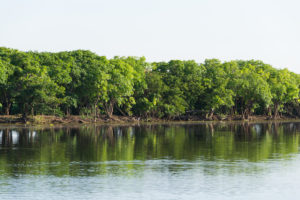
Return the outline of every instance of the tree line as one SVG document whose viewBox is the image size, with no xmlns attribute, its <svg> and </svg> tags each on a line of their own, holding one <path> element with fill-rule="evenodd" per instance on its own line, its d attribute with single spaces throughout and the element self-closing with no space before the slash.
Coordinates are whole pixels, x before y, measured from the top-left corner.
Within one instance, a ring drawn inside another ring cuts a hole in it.
<svg viewBox="0 0 300 200">
<path fill-rule="evenodd" d="M 300 116 L 299 92 L 300 84 L 300 75 L 296 74 L 285 69 L 277 69 L 268 64 L 255 60 L 235 60 L 227 62 L 222 62 L 217 59 L 207 59 L 202 63 L 198 63 L 192 60 L 187 61 L 173 60 L 166 62 L 146 62 L 145 57 L 116 57 L 109 59 L 86 50 L 67 51 L 55 53 L 45 52 L 25 52 L 8 48 L 0 47 L 0 113 L 5 115 L 16 114 L 22 114 L 25 118 L 29 115 L 83 115 L 98 116 L 104 114 L 110 117 L 114 115 L 136 116 L 146 118 L 152 117 L 172 119 L 184 115 L 199 115 L 211 120 L 214 115 L 239 115 L 246 119 L 252 115 L 267 115 L 275 118 L 281 115 Z"/>
</svg>

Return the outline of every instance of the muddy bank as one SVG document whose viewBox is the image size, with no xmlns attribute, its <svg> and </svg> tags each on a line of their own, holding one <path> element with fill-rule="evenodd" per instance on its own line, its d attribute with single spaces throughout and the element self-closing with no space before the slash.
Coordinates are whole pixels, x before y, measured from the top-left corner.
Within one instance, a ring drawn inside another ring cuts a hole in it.
<svg viewBox="0 0 300 200">
<path fill-rule="evenodd" d="M 193 122 L 194 121 L 249 121 L 255 121 L 274 120 L 272 117 L 268 116 L 259 115 L 251 116 L 246 120 L 242 118 L 243 117 L 238 115 L 234 116 L 220 116 L 216 115 L 210 120 L 204 118 L 200 116 L 181 116 L 176 118 L 170 119 L 148 118 L 144 118 L 124 116 L 114 116 L 110 117 L 104 116 L 100 116 L 96 119 L 92 117 L 86 116 L 67 116 L 63 117 L 53 116 L 40 115 L 34 116 L 29 116 L 25 123 L 21 115 L 0 115 L 0 124 L 29 124 L 33 125 L 38 124 L 92 124 L 90 123 L 104 124 L 108 123 L 113 124 L 131 123 L 150 122 L 178 122 L 183 121 L 181 122 L 189 121 Z M 275 120 L 294 120 L 299 118 L 284 116 L 280 117 Z"/>
<path fill-rule="evenodd" d="M 87 116 L 78 116 L 74 115 L 62 117 L 56 116 L 43 115 L 29 116 L 28 117 L 25 122 L 21 115 L 0 115 L 0 124 L 80 124 L 101 123 L 119 123 L 134 122 L 138 122 L 141 120 L 140 119 L 132 117 L 112 116 L 114 117 L 109 118 L 105 116 L 101 116 L 95 119 L 95 118 Z"/>
</svg>

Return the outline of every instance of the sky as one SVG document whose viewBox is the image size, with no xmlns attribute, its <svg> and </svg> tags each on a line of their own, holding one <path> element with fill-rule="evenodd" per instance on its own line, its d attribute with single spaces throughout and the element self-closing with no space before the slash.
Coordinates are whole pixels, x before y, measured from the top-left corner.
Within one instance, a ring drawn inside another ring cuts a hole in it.
<svg viewBox="0 0 300 200">
<path fill-rule="evenodd" d="M 49 51 L 53 52 L 85 49 L 110 58 L 114 56 L 145 56 L 148 61 L 167 61 L 172 59 L 195 60 L 200 63 L 209 58 L 215 58 L 225 61 L 236 59 L 254 59 L 261 60 L 277 68 L 286 68 L 300 74 L 300 0 L 294 0 L 105 0 L 0 0 L 0 46 L 8 47 L 26 51 Z"/>
</svg>

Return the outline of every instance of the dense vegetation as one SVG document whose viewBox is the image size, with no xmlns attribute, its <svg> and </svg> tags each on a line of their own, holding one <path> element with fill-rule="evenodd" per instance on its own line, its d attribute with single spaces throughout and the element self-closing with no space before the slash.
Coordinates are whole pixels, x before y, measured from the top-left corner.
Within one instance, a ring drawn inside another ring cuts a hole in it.
<svg viewBox="0 0 300 200">
<path fill-rule="evenodd" d="M 111 115 L 126 115 L 147 118 L 151 117 L 166 118 L 173 118 L 184 115 L 198 115 L 211 119 L 215 114 L 222 115 L 241 115 L 244 119 L 254 114 L 267 115 L 275 118 L 282 114 L 293 116 L 300 116 L 299 94 L 300 82 L 300 76 L 285 69 L 278 70 L 269 65 L 262 62 L 253 60 L 247 61 L 237 60 L 223 63 L 216 59 L 209 59 L 200 65 L 194 61 L 186 61 L 174 60 L 167 62 L 160 62 L 152 63 L 146 62 L 145 58 L 129 57 L 116 57 L 112 59 L 97 55 L 89 51 L 81 50 L 55 53 L 43 52 L 24 52 L 2 47 L 0 51 L 0 113 L 5 115 L 20 114 L 25 118 L 29 115 L 43 114 L 50 115 L 88 115 L 96 117 L 101 114 Z"/>
</svg>

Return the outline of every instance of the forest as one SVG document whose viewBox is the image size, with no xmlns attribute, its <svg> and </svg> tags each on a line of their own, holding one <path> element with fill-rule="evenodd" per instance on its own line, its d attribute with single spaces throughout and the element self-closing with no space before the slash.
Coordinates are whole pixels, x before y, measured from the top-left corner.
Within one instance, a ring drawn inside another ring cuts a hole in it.
<svg viewBox="0 0 300 200">
<path fill-rule="evenodd" d="M 201 116 L 206 119 L 212 119 L 216 115 L 239 115 L 245 120 L 254 115 L 263 115 L 277 118 L 281 116 L 300 117 L 300 103 L 299 99 L 300 75 L 285 69 L 277 69 L 261 61 L 255 60 L 235 60 L 223 62 L 217 59 L 207 59 L 202 63 L 198 63 L 192 60 L 185 61 L 177 60 L 172 60 L 168 62 L 147 62 L 144 57 L 116 57 L 109 59 L 87 50 L 68 51 L 55 53 L 30 51 L 26 52 L 0 46 L 0 115 L 20 115 L 24 118 L 30 115 L 54 115 L 58 116 L 79 115 L 96 116 L 105 115 L 110 117 L 114 115 L 147 118 L 175 119 L 181 116 L 192 115 Z"/>
</svg>

